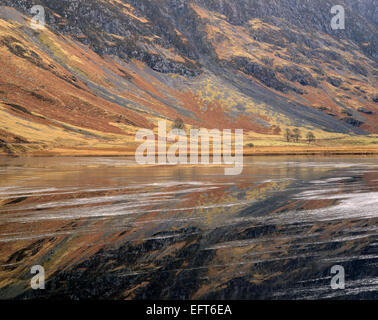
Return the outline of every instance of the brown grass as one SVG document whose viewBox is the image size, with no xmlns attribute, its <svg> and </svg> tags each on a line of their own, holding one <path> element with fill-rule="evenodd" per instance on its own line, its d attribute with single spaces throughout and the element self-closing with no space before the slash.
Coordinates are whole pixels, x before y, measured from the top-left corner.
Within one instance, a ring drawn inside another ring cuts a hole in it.
<svg viewBox="0 0 378 320">
<path fill-rule="evenodd" d="M 378 147 L 366 146 L 348 146 L 328 147 L 306 146 L 279 146 L 277 147 L 264 147 L 244 148 L 244 156 L 264 156 L 269 155 L 269 156 L 292 155 L 320 155 L 318 156 L 327 155 L 378 155 Z M 135 156 L 135 147 L 131 146 L 129 147 L 101 148 L 55 148 L 43 150 L 32 150 L 24 155 L 31 156 L 86 156 L 90 157 L 95 156 Z M 7 154 L 0 150 L 0 156 L 6 156 Z"/>
</svg>

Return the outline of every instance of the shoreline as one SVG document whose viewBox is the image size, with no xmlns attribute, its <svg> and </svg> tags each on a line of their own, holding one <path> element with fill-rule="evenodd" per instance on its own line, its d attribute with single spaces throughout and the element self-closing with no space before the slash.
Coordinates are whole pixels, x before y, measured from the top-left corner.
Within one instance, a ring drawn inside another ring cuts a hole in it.
<svg viewBox="0 0 378 320">
<path fill-rule="evenodd" d="M 265 156 L 349 156 L 378 156 L 378 147 L 358 147 L 354 146 L 332 147 L 299 147 L 264 147 L 244 148 L 243 155 L 244 157 Z M 82 157 L 135 157 L 135 150 L 117 148 L 113 149 L 82 149 L 60 148 L 56 148 L 50 150 L 21 152 L 20 153 L 8 154 L 4 152 L 0 152 L 0 157 Z M 155 153 L 155 157 L 160 154 Z M 211 151 L 210 156 L 214 155 Z"/>
</svg>

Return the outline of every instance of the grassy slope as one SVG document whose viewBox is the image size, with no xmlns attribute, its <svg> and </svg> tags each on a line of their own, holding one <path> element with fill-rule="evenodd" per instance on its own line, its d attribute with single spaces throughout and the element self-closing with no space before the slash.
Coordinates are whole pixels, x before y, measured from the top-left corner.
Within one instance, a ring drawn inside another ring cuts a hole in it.
<svg viewBox="0 0 378 320">
<path fill-rule="evenodd" d="M 192 126 L 211 128 L 243 128 L 245 132 L 245 144 L 253 142 L 256 147 L 247 149 L 247 154 L 278 153 L 348 152 L 355 153 L 377 152 L 376 122 L 377 114 L 364 115 L 368 120 L 361 129 L 372 131 L 372 135 L 357 135 L 350 133 L 331 133 L 323 128 L 315 127 L 307 123 L 298 124 L 287 115 L 277 112 L 273 107 L 242 93 L 232 84 L 210 72 L 206 72 L 193 79 L 173 74 L 160 74 L 151 70 L 141 62 L 133 60 L 127 64 L 114 57 L 100 57 L 88 48 L 66 37 L 53 33 L 48 29 L 36 32 L 28 28 L 29 19 L 9 19 L 9 12 L 16 17 L 15 9 L 9 9 L 7 21 L 0 19 L 0 59 L 7 62 L 2 64 L 2 75 L 0 85 L 0 154 L 11 155 L 29 154 L 34 155 L 98 155 L 116 155 L 133 154 L 136 147 L 134 140 L 135 133 L 140 127 L 154 128 L 158 119 L 172 121 L 178 117 L 183 118 L 188 128 Z M 219 27 L 224 35 L 224 42 L 213 42 L 220 59 L 230 60 L 236 56 L 246 56 L 254 62 L 267 56 L 273 59 L 273 65 L 281 65 L 288 62 L 274 56 L 270 45 L 260 44 L 249 38 L 248 28 L 269 29 L 274 27 L 257 20 L 251 21 L 247 27 L 237 27 L 229 24 L 220 17 L 208 11 L 196 8 L 199 16 L 207 20 L 208 37 L 210 42 Z M 357 95 L 342 96 L 342 91 L 323 80 L 320 88 L 305 87 L 306 93 L 300 97 L 292 92 L 286 94 L 273 92 L 281 98 L 316 108 L 327 105 L 327 111 L 341 117 L 342 109 L 336 100 L 355 110 L 362 105 L 371 111 L 377 108 L 370 100 L 363 100 Z M 285 142 L 283 136 L 284 129 L 300 127 L 303 134 L 312 130 L 318 139 L 315 145 L 307 145 L 304 141 L 298 144 Z M 369 96 L 375 92 L 370 80 L 361 81 L 349 75 L 348 86 L 352 89 L 357 86 Z M 172 59 L 183 59 L 169 51 L 165 53 Z M 254 44 L 257 49 L 250 53 L 246 43 Z M 313 73 L 307 64 L 300 65 Z M 322 65 L 323 69 L 327 70 L 328 66 Z"/>
</svg>

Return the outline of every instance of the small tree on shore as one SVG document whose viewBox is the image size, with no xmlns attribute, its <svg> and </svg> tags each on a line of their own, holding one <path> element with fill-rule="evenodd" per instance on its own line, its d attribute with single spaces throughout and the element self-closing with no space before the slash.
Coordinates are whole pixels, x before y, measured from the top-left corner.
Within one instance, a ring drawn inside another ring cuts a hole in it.
<svg viewBox="0 0 378 320">
<path fill-rule="evenodd" d="M 184 130 L 185 128 L 184 122 L 181 118 L 177 118 L 174 122 L 172 128 L 173 129 L 177 129 Z"/>
<path fill-rule="evenodd" d="M 314 143 L 315 141 L 315 136 L 312 132 L 308 132 L 306 136 L 306 138 L 309 144 Z"/>
<path fill-rule="evenodd" d="M 292 135 L 291 130 L 287 128 L 285 132 L 285 137 L 287 142 L 290 142 L 292 137 Z"/>
<path fill-rule="evenodd" d="M 293 138 L 295 142 L 299 142 L 299 141 L 301 137 L 301 133 L 299 129 L 297 128 L 296 127 L 293 131 Z"/>
</svg>

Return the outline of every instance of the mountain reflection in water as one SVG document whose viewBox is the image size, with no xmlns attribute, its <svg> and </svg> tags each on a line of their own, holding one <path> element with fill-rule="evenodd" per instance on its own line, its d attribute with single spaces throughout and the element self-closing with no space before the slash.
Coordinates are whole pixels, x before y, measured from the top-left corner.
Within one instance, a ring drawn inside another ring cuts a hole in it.
<svg viewBox="0 0 378 320">
<path fill-rule="evenodd" d="M 224 168 L 179 166 L 139 167 L 129 158 L 0 158 L 0 298 L 49 298 L 70 299 L 74 298 L 125 299 L 290 299 L 351 298 L 378 299 L 378 157 L 257 157 L 245 159 L 244 172 L 239 176 L 224 176 Z M 30 290 L 31 270 L 32 265 L 42 265 L 46 272 L 46 290 Z M 331 270 L 333 265 L 341 265 L 345 268 L 346 286 L 344 290 L 331 290 Z"/>
</svg>

